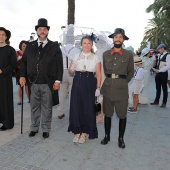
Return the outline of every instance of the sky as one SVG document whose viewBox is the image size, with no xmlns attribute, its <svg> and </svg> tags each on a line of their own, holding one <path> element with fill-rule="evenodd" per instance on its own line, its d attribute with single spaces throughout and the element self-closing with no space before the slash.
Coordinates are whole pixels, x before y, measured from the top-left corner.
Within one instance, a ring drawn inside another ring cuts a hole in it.
<svg viewBox="0 0 170 170">
<path fill-rule="evenodd" d="M 155 1 L 153 0 L 113 0 L 75 0 L 75 25 L 77 30 L 84 33 L 85 30 L 95 30 L 99 33 L 101 31 L 108 31 L 112 33 L 114 32 L 115 28 L 122 28 L 125 30 L 125 34 L 129 37 L 129 40 L 124 42 L 126 47 L 131 46 L 136 50 L 140 47 L 140 44 L 143 39 L 145 28 L 147 26 L 149 19 L 153 18 L 153 13 L 146 13 L 146 8 Z M 32 32 L 36 33 L 35 30 L 35 26 L 40 18 L 46 18 L 50 27 L 49 38 L 54 41 L 60 41 L 59 37 L 62 33 L 61 26 L 67 25 L 67 17 L 68 5 L 67 0 L 0 0 L 0 13 L 1 17 L 0 22 L 0 27 L 4 27 L 9 30 L 10 30 L 12 35 L 10 41 L 12 46 L 16 49 L 18 49 L 19 42 L 22 40 L 28 40 Z M 82 27 L 91 28 L 93 29 L 82 29 Z"/>
</svg>

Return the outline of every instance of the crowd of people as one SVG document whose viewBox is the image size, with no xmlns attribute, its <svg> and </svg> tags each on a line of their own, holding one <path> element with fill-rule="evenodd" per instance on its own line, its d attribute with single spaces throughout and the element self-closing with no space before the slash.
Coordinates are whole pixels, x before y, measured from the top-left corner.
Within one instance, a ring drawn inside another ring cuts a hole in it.
<svg viewBox="0 0 170 170">
<path fill-rule="evenodd" d="M 109 36 L 113 41 L 112 48 L 107 42 L 102 35 L 95 36 L 87 35 L 83 36 L 78 47 L 73 44 L 65 44 L 60 48 L 59 43 L 49 40 L 48 36 L 50 28 L 46 19 L 40 18 L 35 28 L 38 38 L 36 41 L 32 40 L 28 41 L 22 40 L 19 45 L 19 50 L 17 51 L 7 43 L 11 35 L 10 31 L 0 26 L 0 123 L 2 124 L 1 131 L 5 131 L 14 127 L 13 83 L 12 82 L 12 74 L 14 69 L 16 73 L 16 83 L 18 86 L 18 105 L 22 105 L 22 98 L 23 88 L 25 85 L 25 91 L 27 95 L 31 110 L 31 123 L 29 137 L 34 137 L 39 131 L 41 123 L 42 138 L 48 138 L 50 135 L 52 116 L 52 106 L 57 105 L 60 113 L 57 118 L 62 119 L 65 117 L 65 100 L 69 94 L 69 121 L 68 132 L 72 132 L 74 136 L 72 140 L 75 143 L 82 143 L 86 142 L 87 138 L 92 139 L 98 138 L 97 123 L 104 122 L 105 135 L 100 144 L 105 145 L 110 141 L 111 123 L 114 110 L 119 120 L 119 126 L 118 147 L 125 148 L 124 136 L 126 128 L 127 116 L 127 112 L 133 113 L 137 113 L 138 104 L 147 104 L 149 103 L 148 90 L 151 72 L 155 74 L 156 94 L 155 100 L 150 105 L 158 105 L 161 94 L 161 87 L 163 92 L 163 99 L 160 108 L 165 108 L 167 102 L 168 94 L 170 87 L 170 55 L 167 51 L 165 44 L 160 44 L 153 52 L 150 48 L 145 48 L 141 51 L 139 56 L 136 56 L 131 52 L 123 48 L 124 41 L 129 39 L 125 34 L 124 28 L 116 28 L 113 33 Z M 101 105 L 101 110 L 99 114 L 96 114 L 94 107 L 97 98 Z M 94 44 L 98 50 L 95 53 L 93 49 Z"/>
</svg>

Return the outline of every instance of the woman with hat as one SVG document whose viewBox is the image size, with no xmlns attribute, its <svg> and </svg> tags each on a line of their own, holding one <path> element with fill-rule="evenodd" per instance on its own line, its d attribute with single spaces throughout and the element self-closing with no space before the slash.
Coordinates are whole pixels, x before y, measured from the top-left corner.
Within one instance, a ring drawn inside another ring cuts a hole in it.
<svg viewBox="0 0 170 170">
<path fill-rule="evenodd" d="M 130 106 L 128 110 L 128 112 L 133 113 L 137 113 L 137 109 L 139 101 L 139 95 L 143 89 L 144 87 L 143 81 L 144 73 L 145 72 L 142 66 L 142 59 L 139 57 L 135 57 L 134 59 L 134 63 L 136 68 L 134 74 L 133 82 L 132 83 L 129 87 L 129 100 Z"/>
<path fill-rule="evenodd" d="M 10 31 L 5 29 L 4 27 L 0 27 L 0 123 L 3 124 L 1 128 L 0 127 L 0 131 L 4 131 L 8 129 L 12 129 L 14 125 L 14 115 L 13 96 L 13 92 L 12 73 L 13 71 L 16 67 L 17 61 L 16 52 L 14 48 L 6 44 L 6 41 L 10 39 L 11 33 Z"/>
<path fill-rule="evenodd" d="M 143 81 L 144 85 L 145 88 L 144 88 L 139 96 L 139 103 L 142 104 L 147 104 L 149 103 L 148 94 L 149 85 L 150 71 L 153 66 L 154 61 L 151 56 L 150 49 L 148 48 L 144 48 L 141 52 L 141 56 L 140 56 L 143 62 L 142 67 L 143 65 L 144 71 L 145 69 L 144 77 Z"/>
<path fill-rule="evenodd" d="M 101 87 L 106 77 L 105 76 L 103 69 L 103 64 L 102 66 L 103 60 L 103 54 L 105 51 L 110 49 L 112 45 L 108 43 L 105 37 L 101 34 L 99 35 L 98 35 L 95 41 L 95 45 L 97 49 L 98 50 L 94 53 L 100 58 L 101 62 L 101 73 L 102 77 L 101 82 Z M 103 113 L 103 97 L 100 93 L 99 100 L 100 104 L 101 102 L 101 111 L 96 117 L 96 122 L 98 123 L 103 122 L 104 118 Z"/>
<path fill-rule="evenodd" d="M 73 141 L 75 143 L 84 143 L 86 140 L 86 134 L 89 134 L 88 139 L 93 139 L 98 137 L 98 133 L 96 125 L 96 115 L 94 111 L 95 97 L 100 95 L 101 77 L 101 63 L 99 57 L 93 53 L 92 49 L 93 43 L 92 39 L 88 36 L 84 36 L 81 40 L 82 52 L 74 55 L 71 61 L 69 69 L 68 69 L 71 74 L 75 71 L 75 75 L 73 79 L 72 91 L 71 92 L 70 112 L 69 123 L 68 132 L 71 132 L 75 134 Z M 96 79 L 97 77 L 97 81 L 96 83 Z"/>
</svg>

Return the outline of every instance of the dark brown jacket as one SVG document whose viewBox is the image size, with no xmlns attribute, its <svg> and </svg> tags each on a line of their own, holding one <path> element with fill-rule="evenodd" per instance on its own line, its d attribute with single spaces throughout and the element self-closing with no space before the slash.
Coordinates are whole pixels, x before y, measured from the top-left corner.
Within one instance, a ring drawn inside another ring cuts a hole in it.
<svg viewBox="0 0 170 170">
<path fill-rule="evenodd" d="M 128 99 L 128 84 L 132 78 L 134 74 L 134 65 L 133 54 L 130 52 L 124 49 L 122 49 L 122 55 L 118 54 L 120 53 L 115 53 L 111 55 L 111 49 L 103 53 L 103 67 L 105 75 L 107 74 L 111 74 L 113 73 L 117 75 L 126 75 L 126 78 L 120 78 L 114 79 L 106 77 L 101 89 L 101 94 L 106 97 L 113 101 L 117 101 L 124 100 Z"/>
</svg>

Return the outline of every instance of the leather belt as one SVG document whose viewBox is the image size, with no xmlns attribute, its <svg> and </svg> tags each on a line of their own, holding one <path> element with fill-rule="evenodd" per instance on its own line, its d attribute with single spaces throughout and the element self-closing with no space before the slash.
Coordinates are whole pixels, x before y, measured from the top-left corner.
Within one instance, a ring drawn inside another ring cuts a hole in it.
<svg viewBox="0 0 170 170">
<path fill-rule="evenodd" d="M 118 78 L 122 78 L 126 79 L 127 76 L 126 75 L 122 75 L 110 74 L 106 74 L 106 77 L 114 79 Z"/>
</svg>

